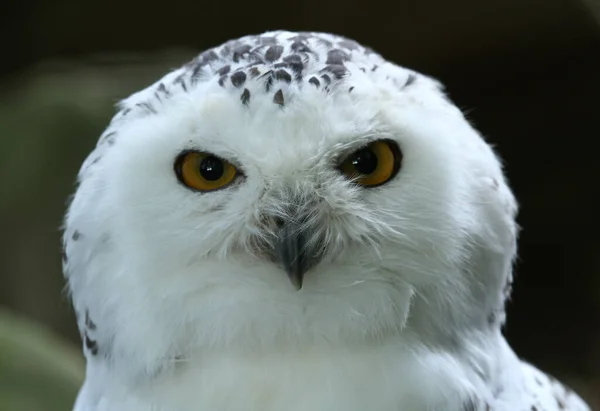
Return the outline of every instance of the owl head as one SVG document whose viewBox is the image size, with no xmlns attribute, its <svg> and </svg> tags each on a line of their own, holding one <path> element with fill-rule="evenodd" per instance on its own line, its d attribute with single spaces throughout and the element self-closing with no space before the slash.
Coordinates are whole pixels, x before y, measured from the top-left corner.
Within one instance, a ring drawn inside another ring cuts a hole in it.
<svg viewBox="0 0 600 411">
<path fill-rule="evenodd" d="M 417 340 L 432 345 L 458 341 L 468 333 L 497 333 L 503 320 L 503 307 L 516 246 L 515 202 L 494 152 L 448 99 L 437 81 L 384 60 L 381 56 L 349 39 L 329 34 L 276 31 L 231 41 L 205 52 L 186 65 L 121 102 L 118 111 L 79 173 L 78 187 L 67 214 L 64 232 L 64 266 L 89 360 L 121 359 L 148 371 L 163 366 L 171 359 L 192 355 L 195 350 L 274 350 L 284 347 L 302 348 L 317 345 L 349 345 L 395 338 Z"/>
</svg>

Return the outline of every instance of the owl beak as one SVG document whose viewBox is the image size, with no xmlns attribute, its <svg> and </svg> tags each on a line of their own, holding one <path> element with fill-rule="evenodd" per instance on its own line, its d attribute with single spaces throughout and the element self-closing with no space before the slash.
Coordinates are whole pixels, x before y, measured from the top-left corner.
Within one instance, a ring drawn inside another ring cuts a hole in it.
<svg viewBox="0 0 600 411">
<path fill-rule="evenodd" d="M 317 264 L 320 259 L 313 251 L 313 247 L 308 246 L 307 239 L 310 238 L 310 234 L 305 226 L 294 222 L 286 222 L 281 225 L 275 249 L 275 256 L 286 272 L 291 282 L 298 291 L 302 288 L 304 274 L 311 268 Z"/>
</svg>

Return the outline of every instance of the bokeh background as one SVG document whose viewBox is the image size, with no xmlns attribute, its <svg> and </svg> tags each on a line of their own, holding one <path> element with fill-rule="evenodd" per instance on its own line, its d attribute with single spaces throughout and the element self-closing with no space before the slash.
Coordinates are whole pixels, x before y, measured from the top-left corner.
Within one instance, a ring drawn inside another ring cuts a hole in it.
<svg viewBox="0 0 600 411">
<path fill-rule="evenodd" d="M 241 35 L 279 28 L 337 32 L 370 46 L 389 59 L 441 79 L 453 99 L 505 159 L 508 177 L 521 204 L 519 221 L 523 228 L 513 298 L 508 310 L 507 338 L 521 356 L 564 380 L 600 410 L 600 168 L 598 145 L 600 130 L 600 0 L 367 0 L 302 0 L 247 2 L 236 0 L 213 2 L 174 0 L 160 3 L 116 0 L 35 0 L 27 2 L 2 2 L 0 22 L 0 176 L 0 410 L 69 410 L 82 377 L 83 366 L 74 316 L 63 292 L 64 282 L 61 274 L 59 225 L 79 166 L 112 116 L 115 102 L 188 60 L 203 49 Z"/>
</svg>

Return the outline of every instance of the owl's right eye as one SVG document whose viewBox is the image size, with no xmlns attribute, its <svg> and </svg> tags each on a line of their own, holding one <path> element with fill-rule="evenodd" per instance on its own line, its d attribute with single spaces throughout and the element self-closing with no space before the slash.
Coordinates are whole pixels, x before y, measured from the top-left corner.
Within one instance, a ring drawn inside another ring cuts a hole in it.
<svg viewBox="0 0 600 411">
<path fill-rule="evenodd" d="M 381 186 L 391 180 L 398 172 L 400 168 L 402 160 L 402 153 L 396 143 L 390 140 L 379 140 L 373 142 L 367 146 L 351 154 L 344 160 L 340 166 L 341 172 L 355 183 L 366 188 Z"/>
<path fill-rule="evenodd" d="M 229 162 L 209 153 L 194 151 L 185 151 L 179 155 L 175 162 L 175 172 L 180 182 L 189 188 L 196 191 L 207 192 L 223 189 L 233 182 L 238 174 L 238 170 Z"/>
</svg>

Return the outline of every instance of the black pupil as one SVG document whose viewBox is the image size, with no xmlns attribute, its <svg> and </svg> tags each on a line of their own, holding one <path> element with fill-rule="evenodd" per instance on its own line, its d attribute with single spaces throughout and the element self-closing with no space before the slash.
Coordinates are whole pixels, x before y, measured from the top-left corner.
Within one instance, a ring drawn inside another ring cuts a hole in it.
<svg viewBox="0 0 600 411">
<path fill-rule="evenodd" d="M 351 162 L 358 173 L 366 175 L 373 173 L 377 169 L 378 161 L 377 156 L 369 149 L 364 149 L 357 152 L 354 156 Z"/>
<path fill-rule="evenodd" d="M 219 179 L 223 176 L 224 170 L 224 165 L 222 160 L 213 156 L 209 156 L 202 159 L 199 166 L 199 171 L 203 178 L 209 181 L 215 181 Z"/>
</svg>

